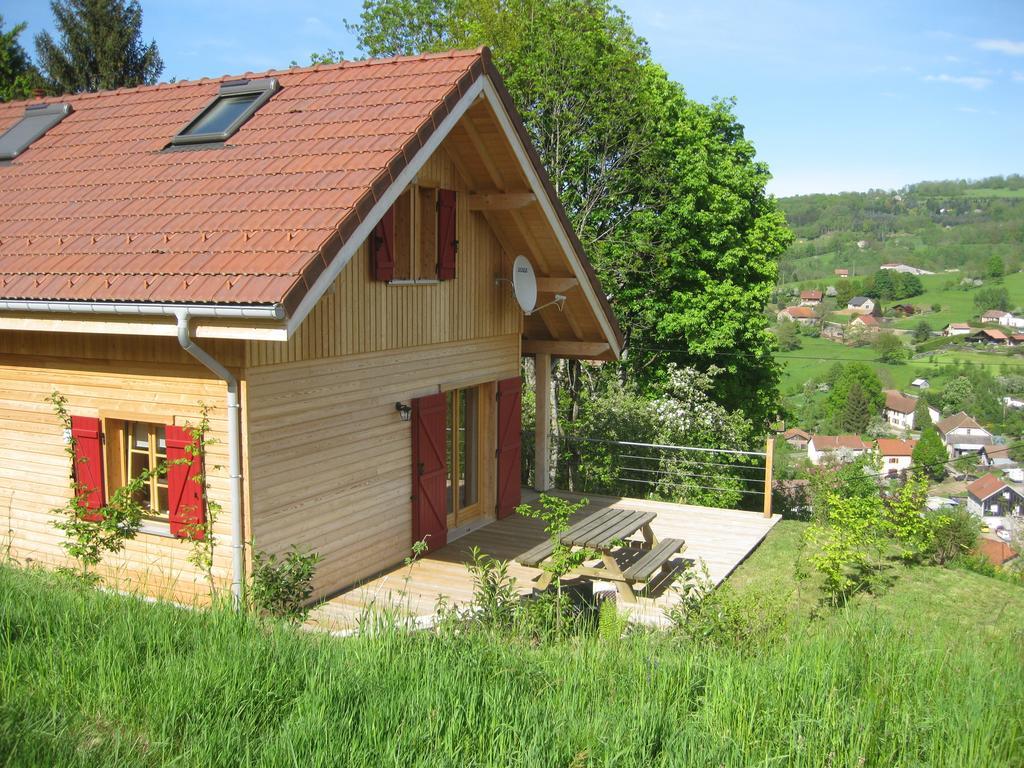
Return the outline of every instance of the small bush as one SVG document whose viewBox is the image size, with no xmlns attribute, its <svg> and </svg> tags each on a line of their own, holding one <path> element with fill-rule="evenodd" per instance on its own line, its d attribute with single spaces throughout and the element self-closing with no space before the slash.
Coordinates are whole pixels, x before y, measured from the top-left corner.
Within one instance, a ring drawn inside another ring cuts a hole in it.
<svg viewBox="0 0 1024 768">
<path fill-rule="evenodd" d="M 1024 571 L 1012 570 L 997 566 L 984 556 L 979 554 L 962 554 L 955 557 L 949 562 L 949 566 L 965 570 L 1002 581 L 1024 587 Z"/>
<path fill-rule="evenodd" d="M 304 621 L 310 609 L 306 604 L 313 590 L 312 582 L 321 556 L 316 552 L 304 553 L 294 547 L 282 557 L 254 549 L 253 566 L 249 596 L 252 606 L 258 613 L 296 623 Z"/>
<path fill-rule="evenodd" d="M 967 554 L 976 547 L 980 532 L 980 522 L 977 517 L 964 508 L 955 508 L 929 513 L 927 517 L 931 530 L 931 545 L 930 554 L 933 561 L 940 565 Z"/>
</svg>

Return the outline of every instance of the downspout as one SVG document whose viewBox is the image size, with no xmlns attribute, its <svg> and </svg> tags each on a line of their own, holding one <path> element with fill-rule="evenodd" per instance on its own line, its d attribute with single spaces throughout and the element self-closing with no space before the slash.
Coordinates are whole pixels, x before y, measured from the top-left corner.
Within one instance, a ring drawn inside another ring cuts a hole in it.
<svg viewBox="0 0 1024 768">
<path fill-rule="evenodd" d="M 227 400 L 231 526 L 232 576 L 231 590 L 233 603 L 236 608 L 241 608 L 243 593 L 244 552 L 243 533 L 241 435 L 241 421 L 238 380 L 230 371 L 193 340 L 190 333 L 190 314 L 188 308 L 175 309 L 178 342 L 185 351 L 227 384 Z"/>
</svg>

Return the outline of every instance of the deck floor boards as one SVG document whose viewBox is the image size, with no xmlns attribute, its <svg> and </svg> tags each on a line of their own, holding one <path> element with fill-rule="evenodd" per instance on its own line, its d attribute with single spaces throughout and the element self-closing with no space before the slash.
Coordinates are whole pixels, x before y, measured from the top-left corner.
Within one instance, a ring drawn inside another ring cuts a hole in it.
<svg viewBox="0 0 1024 768">
<path fill-rule="evenodd" d="M 435 552 L 430 553 L 411 566 L 399 566 L 349 589 L 317 605 L 310 614 L 308 626 L 335 631 L 353 630 L 368 612 L 385 608 L 398 611 L 423 624 L 428 624 L 442 595 L 452 604 L 467 603 L 472 597 L 472 580 L 466 567 L 473 546 L 497 559 L 509 561 L 508 568 L 522 594 L 531 591 L 533 581 L 542 571 L 517 564 L 515 558 L 544 541 L 543 522 L 513 515 L 474 530 Z M 589 503 L 574 521 L 613 507 L 657 514 L 650 526 L 658 539 L 679 538 L 686 540 L 683 558 L 704 562 L 715 584 L 720 583 L 754 550 L 780 517 L 764 518 L 760 513 L 633 499 L 589 496 Z M 637 620 L 657 621 L 674 596 L 671 591 L 655 588 L 651 597 L 641 597 L 637 605 L 627 607 Z M 524 490 L 524 501 L 532 503 L 537 497 L 536 493 Z M 635 555 L 626 552 L 624 565 L 642 555 L 638 549 Z M 559 496 L 575 500 L 578 496 L 557 491 Z"/>
</svg>

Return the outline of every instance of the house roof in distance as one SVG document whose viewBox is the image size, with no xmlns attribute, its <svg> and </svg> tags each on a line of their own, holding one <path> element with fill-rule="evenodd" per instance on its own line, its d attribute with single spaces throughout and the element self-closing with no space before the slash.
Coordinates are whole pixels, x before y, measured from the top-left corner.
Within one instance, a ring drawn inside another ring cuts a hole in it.
<svg viewBox="0 0 1024 768">
<path fill-rule="evenodd" d="M 875 441 L 879 452 L 882 456 L 905 457 L 912 456 L 913 451 L 918 441 L 911 439 L 879 438 Z"/>
<path fill-rule="evenodd" d="M 1009 312 L 1001 310 L 986 310 L 981 316 L 982 319 L 993 319 L 997 320 L 1004 317 L 1012 315 Z"/>
<path fill-rule="evenodd" d="M 989 473 L 967 485 L 967 492 L 982 501 L 1001 491 L 1003 488 L 1010 487 L 1007 483 L 991 473 Z"/>
<path fill-rule="evenodd" d="M 821 300 L 823 296 L 822 291 L 818 290 L 805 290 L 800 292 L 800 298 L 810 300 Z"/>
<path fill-rule="evenodd" d="M 976 429 L 981 430 L 983 429 L 974 419 L 962 411 L 935 422 L 935 425 L 940 434 L 944 435 L 952 430 L 960 428 Z"/>
<path fill-rule="evenodd" d="M 985 337 L 995 341 L 1006 341 L 1007 337 L 1003 332 L 995 329 L 982 329 L 973 335 L 976 337 Z"/>
<path fill-rule="evenodd" d="M 856 307 L 862 306 L 871 301 L 870 297 L 860 296 L 855 296 L 850 299 L 847 306 Z"/>
<path fill-rule="evenodd" d="M 856 316 L 850 323 L 858 323 L 873 327 L 880 327 L 880 323 L 879 320 L 871 315 L 865 315 L 861 314 Z"/>
<path fill-rule="evenodd" d="M 833 451 L 845 449 L 847 450 L 862 451 L 867 450 L 870 446 L 866 443 L 857 435 L 840 435 L 836 436 L 814 435 L 812 440 L 816 449 L 822 451 Z"/>
<path fill-rule="evenodd" d="M 321 276 L 366 225 L 420 151 L 455 124 L 447 118 L 475 108 L 468 95 L 481 92 L 496 116 L 494 146 L 519 165 L 537 198 L 535 217 L 551 247 L 550 263 L 578 278 L 586 303 L 614 352 L 622 347 L 621 331 L 486 48 L 361 61 L 244 75 L 243 79 L 275 78 L 281 87 L 225 142 L 171 148 L 170 141 L 234 78 L 224 77 L 54 98 L 71 105 L 71 113 L 9 163 L 0 164 L 0 299 L 15 301 L 69 301 L 252 305 L 281 305 L 291 315 Z M 23 118 L 25 102 L 0 103 L 0 133 Z"/>
<path fill-rule="evenodd" d="M 786 307 L 781 312 L 788 315 L 794 319 L 815 319 L 818 317 L 810 307 L 802 306 Z"/>
<path fill-rule="evenodd" d="M 791 427 L 784 431 L 781 436 L 787 440 L 794 437 L 798 437 L 807 440 L 811 437 L 809 433 L 797 427 Z"/>
<path fill-rule="evenodd" d="M 905 414 L 913 413 L 917 406 L 917 399 L 903 394 L 897 390 L 885 390 L 885 409 Z"/>
</svg>

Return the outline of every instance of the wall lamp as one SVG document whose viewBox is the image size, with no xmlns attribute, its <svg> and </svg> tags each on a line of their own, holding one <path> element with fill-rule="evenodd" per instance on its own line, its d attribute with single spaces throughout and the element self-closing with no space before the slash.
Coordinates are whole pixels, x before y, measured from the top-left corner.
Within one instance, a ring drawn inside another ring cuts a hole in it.
<svg viewBox="0 0 1024 768">
<path fill-rule="evenodd" d="M 403 422 L 407 422 L 411 420 L 412 408 L 410 406 L 401 402 L 395 402 L 395 410 L 399 412 L 400 417 Z"/>
</svg>

